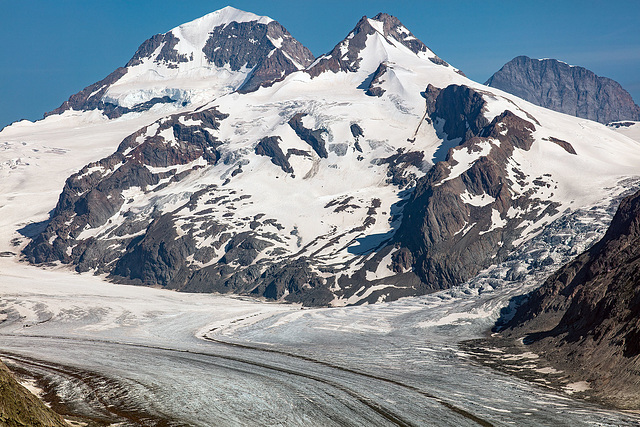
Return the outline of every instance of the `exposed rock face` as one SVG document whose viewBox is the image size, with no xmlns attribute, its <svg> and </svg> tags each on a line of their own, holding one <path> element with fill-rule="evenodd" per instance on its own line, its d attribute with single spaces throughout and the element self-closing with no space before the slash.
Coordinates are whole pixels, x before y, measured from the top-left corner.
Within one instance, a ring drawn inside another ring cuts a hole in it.
<svg viewBox="0 0 640 427">
<path fill-rule="evenodd" d="M 518 234 L 516 230 L 523 221 L 551 214 L 555 207 L 553 203 L 533 200 L 526 194 L 518 194 L 515 190 L 517 183 L 511 181 L 509 165 L 514 150 L 529 150 L 534 140 L 531 133 L 535 131 L 535 125 L 507 110 L 488 123 L 483 114 L 485 102 L 479 93 L 467 87 L 453 85 L 441 90 L 429 86 L 425 92 L 430 119 L 435 122 L 444 121 L 443 128 L 449 138 L 460 139 L 460 144 L 450 150 L 445 161 L 437 163 L 418 183 L 415 191 L 404 208 L 404 216 L 396 237 L 396 245 L 401 249 L 394 257 L 393 268 L 397 271 L 405 271 L 410 262 L 425 289 L 444 289 L 462 283 L 477 274 L 480 270 L 505 258 Z M 469 168 L 458 174 L 453 173 L 458 163 L 456 156 L 479 151 L 483 153 Z M 508 213 L 517 209 L 530 213 L 517 217 Z"/>
<path fill-rule="evenodd" d="M 66 427 L 67 423 L 57 414 L 52 410 L 46 406 L 35 396 L 18 383 L 13 377 L 11 373 L 5 365 L 0 362 L 0 425 L 4 427 Z"/>
<path fill-rule="evenodd" d="M 270 157 L 272 162 L 276 165 L 281 167 L 284 172 L 289 173 L 293 173 L 294 171 L 289 162 L 287 157 L 282 151 L 279 146 L 280 137 L 277 136 L 273 137 L 265 137 L 258 143 L 255 150 L 256 154 Z"/>
<path fill-rule="evenodd" d="M 485 102 L 481 94 L 465 86 L 451 85 L 445 88 L 441 91 L 430 85 L 429 85 L 423 95 L 427 101 L 427 113 L 433 121 L 440 119 L 444 121 L 442 130 L 446 133 L 447 139 L 452 140 L 460 138 L 462 142 L 466 141 L 474 136 L 479 135 L 488 122 L 484 115 Z"/>
<path fill-rule="evenodd" d="M 385 90 L 377 85 L 379 85 L 384 82 L 383 77 L 387 69 L 387 65 L 385 63 L 381 63 L 378 68 L 374 73 L 371 78 L 371 82 L 365 93 L 370 96 L 380 97 L 384 94 Z"/>
<path fill-rule="evenodd" d="M 309 129 L 305 127 L 302 122 L 302 118 L 307 115 L 304 113 L 297 113 L 289 120 L 289 124 L 291 127 L 302 140 L 308 143 L 321 158 L 327 158 L 328 156 L 323 136 L 327 131 L 324 129 Z"/>
<path fill-rule="evenodd" d="M 585 68 L 574 66 L 552 59 L 537 60 L 520 55 L 507 63 L 487 81 L 486 85 L 506 91 L 540 106 L 564 113 L 604 123 L 622 120 L 640 120 L 640 107 L 634 103 L 630 95 L 616 82 L 610 79 L 598 76 Z"/>
<path fill-rule="evenodd" d="M 539 121 L 520 107 L 528 103 L 469 82 L 441 61 L 394 18 L 383 14 L 362 21 L 332 54 L 270 88 L 247 94 L 235 89 L 265 86 L 287 74 L 278 61 L 306 55 L 277 22 L 226 8 L 142 45 L 123 78 L 128 82 L 148 67 L 179 79 L 182 70 L 219 76 L 205 83 L 222 86 L 197 95 L 208 102 L 193 108 L 179 101 L 180 112 L 157 120 L 154 113 L 140 113 L 150 124 L 126 137 L 113 155 L 88 165 L 67 180 L 52 215 L 22 252 L 33 263 L 59 262 L 73 265 L 77 271 L 108 275 L 114 281 L 196 292 L 228 292 L 313 305 L 343 305 L 381 302 L 461 284 L 484 268 L 501 261 L 554 220 L 574 202 L 562 197 L 570 191 L 589 201 L 593 185 L 574 182 L 580 165 L 594 165 L 601 188 L 612 188 L 620 175 L 636 173 L 630 142 L 597 125 L 565 117 L 556 124 L 556 113 L 545 111 Z M 112 85 L 98 102 L 105 114 L 125 114 L 158 102 L 176 101 L 160 88 L 153 99 L 146 88 L 120 97 Z M 613 148 L 603 147 L 592 159 L 590 132 L 608 138 Z M 440 89 L 427 82 L 459 82 Z M 210 64 L 203 68 L 191 68 L 195 63 Z M 618 150 L 627 156 L 619 162 Z M 135 121 L 120 120 L 122 126 Z"/>
<path fill-rule="evenodd" d="M 301 44 L 279 23 L 267 18 L 244 13 L 229 7 L 200 18 L 200 22 L 188 23 L 163 34 L 158 34 L 143 42 L 126 66 L 119 68 L 104 79 L 73 95 L 58 108 L 44 115 L 60 114 L 71 109 L 80 111 L 99 109 L 111 119 L 132 112 L 146 111 L 156 104 L 177 102 L 176 98 L 169 96 L 156 96 L 135 105 L 115 105 L 107 95 L 110 88 L 129 72 L 129 79 L 135 81 L 136 76 L 145 74 L 144 63 L 157 70 L 157 75 L 174 81 L 179 80 L 182 72 L 187 77 L 199 68 L 201 74 L 212 66 L 225 67 L 246 77 L 239 85 L 231 78 L 230 83 L 237 85 L 234 89 L 241 92 L 251 92 L 263 86 L 269 86 L 291 73 L 305 68 L 313 62 L 314 57 L 308 49 Z M 193 45 L 184 34 L 194 35 L 194 31 L 207 32 L 204 45 Z M 206 22 L 211 22 L 212 28 L 201 27 Z M 174 92 L 180 92 L 181 88 L 175 87 Z M 129 80 L 128 85 L 134 87 Z"/>
<path fill-rule="evenodd" d="M 242 92 L 250 92 L 264 85 L 270 85 L 292 72 L 305 68 L 313 62 L 314 57 L 309 50 L 292 37 L 282 25 L 274 21 L 267 24 L 255 22 L 233 22 L 227 25 L 214 28 L 203 49 L 206 57 L 211 63 L 219 67 L 229 64 L 232 71 L 237 71 L 244 67 L 252 69 L 251 76 L 237 89 Z"/>
<path fill-rule="evenodd" d="M 175 67 L 182 62 L 188 62 L 189 58 L 184 54 L 180 54 L 175 47 L 180 40 L 171 32 L 155 35 L 149 39 L 142 43 L 130 61 L 126 65 L 126 67 L 131 67 L 142 64 L 144 58 L 151 58 L 157 49 L 161 48 L 157 56 L 153 59 L 155 63 L 160 64 L 164 63 L 171 67 Z"/>
<path fill-rule="evenodd" d="M 85 88 L 81 91 L 73 95 L 58 108 L 50 112 L 45 113 L 44 117 L 51 115 L 60 114 L 68 110 L 84 110 L 103 109 L 104 105 L 102 99 L 109 86 L 118 80 L 128 72 L 127 68 L 119 67 L 104 79 Z"/>
<path fill-rule="evenodd" d="M 561 368 L 573 374 L 578 378 L 589 381 L 594 389 L 607 401 L 621 407 L 636 409 L 640 407 L 640 276 L 640 191 L 622 201 L 608 230 L 601 241 L 553 274 L 542 286 L 530 294 L 526 303 L 519 307 L 514 317 L 507 323 L 502 335 L 515 338 L 526 336 L 524 343 Z"/>
</svg>

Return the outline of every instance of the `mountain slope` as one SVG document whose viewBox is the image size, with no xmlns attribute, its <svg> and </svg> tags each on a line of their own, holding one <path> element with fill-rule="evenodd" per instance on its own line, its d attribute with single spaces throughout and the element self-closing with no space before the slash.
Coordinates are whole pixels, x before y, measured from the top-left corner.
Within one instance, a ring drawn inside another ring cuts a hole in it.
<svg viewBox="0 0 640 427">
<path fill-rule="evenodd" d="M 622 201 L 605 236 L 593 247 L 559 270 L 547 280 L 545 284 L 531 293 L 526 303 L 521 306 L 502 334 L 513 337 L 527 336 L 525 343 L 562 368 L 594 384 L 594 388 L 609 400 L 622 407 L 637 408 L 640 404 L 640 377 L 638 369 L 640 360 L 640 191 Z"/>
<path fill-rule="evenodd" d="M 487 81 L 486 85 L 506 91 L 540 106 L 564 113 L 605 123 L 622 120 L 640 120 L 640 107 L 634 103 L 630 95 L 616 82 L 607 78 L 598 76 L 585 68 L 574 66 L 552 59 L 537 60 L 520 55 L 507 63 Z"/>
<path fill-rule="evenodd" d="M 281 79 L 292 72 L 305 68 L 315 59 L 310 51 L 293 38 L 284 27 L 270 18 L 259 16 L 227 7 L 175 28 L 166 33 L 156 35 L 142 43 L 125 67 L 120 67 L 104 79 L 73 95 L 57 109 L 45 115 L 59 114 L 67 110 L 101 110 L 111 119 L 127 113 L 145 111 L 157 104 L 196 104 L 208 101 L 217 96 L 235 91 L 250 92 Z"/>
<path fill-rule="evenodd" d="M 213 96 L 206 105 L 185 105 L 160 117 L 161 108 L 104 122 L 104 130 L 146 117 L 148 121 L 119 139 L 117 149 L 77 170 L 68 178 L 50 219 L 34 229 L 24 253 L 30 262 L 73 264 L 78 271 L 109 275 L 114 280 L 196 292 L 232 292 L 313 305 L 337 305 L 371 303 L 425 293 L 464 282 L 485 268 L 508 257 L 512 250 L 573 209 L 591 206 L 621 190 L 620 179 L 637 174 L 640 155 L 637 143 L 601 125 L 559 114 L 471 81 L 436 56 L 394 18 L 381 13 L 374 18 L 363 18 L 343 41 L 304 70 L 292 72 L 281 80 L 252 92 L 237 91 Z M 2 133 L 16 139 L 29 137 L 15 128 Z M 89 114 L 67 111 L 58 118 L 70 121 L 72 114 Z"/>
<path fill-rule="evenodd" d="M 0 424 L 4 427 L 19 427 L 23 426 L 38 427 L 63 427 L 68 425 L 61 417 L 52 410 L 46 406 L 35 396 L 18 383 L 13 377 L 11 373 L 5 365 L 0 362 Z"/>
</svg>

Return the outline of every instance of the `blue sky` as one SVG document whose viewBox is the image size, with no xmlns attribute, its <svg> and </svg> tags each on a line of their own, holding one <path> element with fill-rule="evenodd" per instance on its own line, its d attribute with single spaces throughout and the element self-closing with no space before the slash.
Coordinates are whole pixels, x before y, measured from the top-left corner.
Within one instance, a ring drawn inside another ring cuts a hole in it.
<svg viewBox="0 0 640 427">
<path fill-rule="evenodd" d="M 41 118 L 43 113 L 57 107 L 72 94 L 101 79 L 116 68 L 125 64 L 145 39 L 228 5 L 276 19 L 317 56 L 328 51 L 348 33 L 362 15 L 372 16 L 382 11 L 396 16 L 419 38 L 441 57 L 462 70 L 472 79 L 483 82 L 506 62 L 519 54 L 538 58 L 551 57 L 588 68 L 597 74 L 618 80 L 640 103 L 640 0 L 602 2 L 593 0 L 531 1 L 510 0 L 494 1 L 423 0 L 419 1 L 307 1 L 206 0 L 114 0 L 104 1 L 82 0 L 0 0 L 0 100 L 0 128 L 23 117 L 32 120 Z"/>
</svg>

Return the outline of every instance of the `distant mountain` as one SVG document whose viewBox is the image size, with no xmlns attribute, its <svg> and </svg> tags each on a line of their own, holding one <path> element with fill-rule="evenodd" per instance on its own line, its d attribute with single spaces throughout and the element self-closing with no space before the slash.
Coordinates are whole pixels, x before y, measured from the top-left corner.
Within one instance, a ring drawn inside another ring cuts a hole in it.
<svg viewBox="0 0 640 427">
<path fill-rule="evenodd" d="M 59 114 L 67 110 L 102 110 L 106 116 L 114 118 L 130 112 L 146 111 L 157 104 L 176 103 L 184 106 L 209 100 L 214 97 L 235 91 L 250 92 L 279 80 L 292 72 L 306 68 L 314 59 L 312 53 L 289 34 L 283 26 L 270 18 L 256 15 L 229 7 L 217 11 L 175 28 L 164 34 L 158 34 L 143 42 L 126 66 L 117 69 L 104 79 L 73 95 L 58 108 L 44 115 Z"/>
<path fill-rule="evenodd" d="M 590 249 L 560 269 L 541 286 L 530 294 L 527 302 L 519 308 L 503 334 L 517 338 L 526 335 L 525 344 L 560 367 L 593 384 L 593 388 L 618 406 L 633 408 L 640 406 L 640 293 L 640 191 L 622 201 L 605 236 Z"/>
<path fill-rule="evenodd" d="M 632 97 L 615 81 L 605 77 L 600 77 L 585 68 L 570 65 L 554 59 L 534 59 L 524 56 L 518 56 L 506 64 L 484 84 L 500 89 L 540 106 L 571 115 L 604 123 L 623 120 L 640 120 L 640 107 L 634 103 Z"/>
<path fill-rule="evenodd" d="M 25 426 L 34 427 L 64 427 L 69 425 L 62 418 L 16 381 L 6 366 L 0 362 L 0 425 L 4 427 L 21 427 Z"/>
</svg>

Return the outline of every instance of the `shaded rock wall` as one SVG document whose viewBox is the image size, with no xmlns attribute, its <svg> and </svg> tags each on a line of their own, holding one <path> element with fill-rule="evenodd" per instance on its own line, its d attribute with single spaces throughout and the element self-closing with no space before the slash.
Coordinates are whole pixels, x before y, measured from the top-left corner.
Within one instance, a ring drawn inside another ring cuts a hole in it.
<svg viewBox="0 0 640 427">
<path fill-rule="evenodd" d="M 557 271 L 542 286 L 531 293 L 525 303 L 519 307 L 515 315 L 506 325 L 502 335 L 516 339 L 526 335 L 525 343 L 560 368 L 566 370 L 579 378 L 592 382 L 592 386 L 606 401 L 625 408 L 640 409 L 640 191 L 622 201 L 604 237 L 590 249 Z"/>
</svg>

